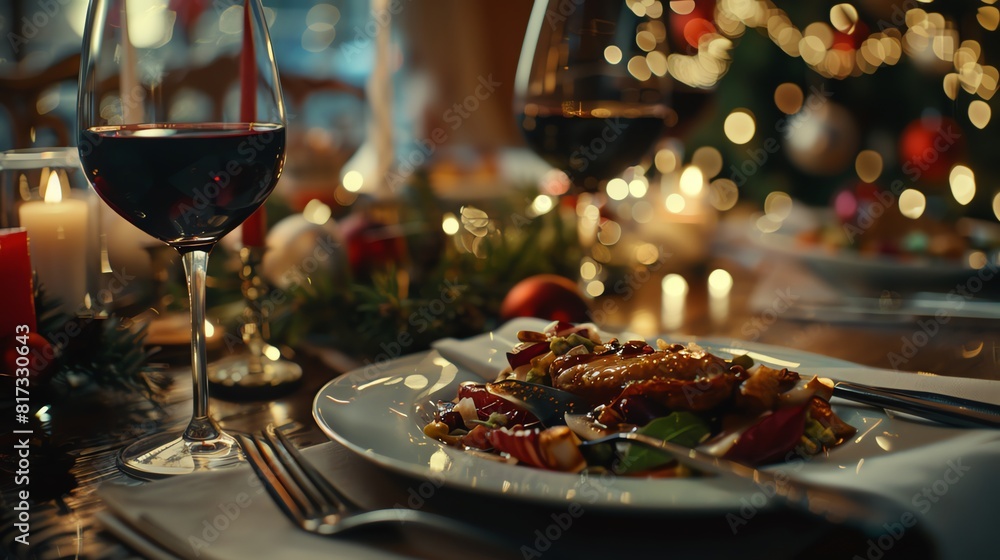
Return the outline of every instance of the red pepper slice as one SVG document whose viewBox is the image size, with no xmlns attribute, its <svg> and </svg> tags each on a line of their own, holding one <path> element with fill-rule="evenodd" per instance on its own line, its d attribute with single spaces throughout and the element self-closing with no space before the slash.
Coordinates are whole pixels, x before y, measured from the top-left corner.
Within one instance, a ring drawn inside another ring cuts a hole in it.
<svg viewBox="0 0 1000 560">
<path fill-rule="evenodd" d="M 743 432 L 732 447 L 725 453 L 724 458 L 752 466 L 764 465 L 785 460 L 787 454 L 793 450 L 800 441 L 805 429 L 805 423 L 807 408 L 806 403 L 798 406 L 779 409 L 765 416 Z"/>
<path fill-rule="evenodd" d="M 506 415 L 508 419 L 507 425 L 512 426 L 516 424 L 531 426 L 538 422 L 537 418 L 526 410 L 500 397 L 489 392 L 483 384 L 464 383 L 459 386 L 458 399 L 471 398 L 476 408 L 479 420 L 487 421 L 492 413 L 497 413 Z"/>
</svg>

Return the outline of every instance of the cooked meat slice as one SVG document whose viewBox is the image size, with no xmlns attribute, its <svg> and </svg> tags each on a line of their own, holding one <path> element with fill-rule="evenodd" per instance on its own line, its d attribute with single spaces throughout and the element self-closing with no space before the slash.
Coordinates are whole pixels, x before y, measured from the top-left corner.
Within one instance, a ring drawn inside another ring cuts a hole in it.
<svg viewBox="0 0 1000 560">
<path fill-rule="evenodd" d="M 711 410 L 721 405 L 731 398 L 739 381 L 737 377 L 728 373 L 722 373 L 689 380 L 666 378 L 657 378 L 633 382 L 627 385 L 621 392 L 621 397 L 640 395 L 660 404 L 673 411 L 686 411 L 699 412 Z"/>
<path fill-rule="evenodd" d="M 690 394 L 697 395 L 703 385 L 710 388 L 710 392 L 717 391 L 720 385 L 734 386 L 736 378 L 729 370 L 729 365 L 721 358 L 700 350 L 678 349 L 670 349 L 634 356 L 609 355 L 586 363 L 577 364 L 556 373 L 553 378 L 553 386 L 570 391 L 580 396 L 593 406 L 609 403 L 631 384 L 651 380 L 671 380 L 675 382 L 657 383 L 654 392 L 673 402 L 677 400 L 677 394 L 681 393 L 681 400 L 685 400 L 683 393 L 685 386 Z M 733 379 L 732 385 L 712 380 L 719 376 Z M 694 397 L 697 402 L 705 402 L 709 399 Z M 644 394 L 642 389 L 637 388 L 633 394 Z"/>
</svg>

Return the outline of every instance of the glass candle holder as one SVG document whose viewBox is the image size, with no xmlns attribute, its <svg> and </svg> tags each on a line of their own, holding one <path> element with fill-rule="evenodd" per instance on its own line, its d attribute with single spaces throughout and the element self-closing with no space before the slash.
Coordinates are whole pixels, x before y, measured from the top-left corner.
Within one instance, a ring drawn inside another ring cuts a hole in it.
<svg viewBox="0 0 1000 560">
<path fill-rule="evenodd" d="M 0 154 L 0 227 L 19 227 L 27 229 L 32 266 L 46 297 L 60 301 L 60 311 L 69 315 L 90 316 L 101 314 L 101 243 L 100 206 L 83 173 L 76 147 L 11 149 Z"/>
</svg>

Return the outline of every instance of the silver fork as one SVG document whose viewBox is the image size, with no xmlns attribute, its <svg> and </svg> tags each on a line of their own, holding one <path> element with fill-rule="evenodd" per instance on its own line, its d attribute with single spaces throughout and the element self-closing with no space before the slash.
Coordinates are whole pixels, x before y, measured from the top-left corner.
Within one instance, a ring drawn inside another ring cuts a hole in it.
<svg viewBox="0 0 1000 560">
<path fill-rule="evenodd" d="M 278 428 L 270 426 L 258 435 L 234 434 L 253 468 L 276 503 L 290 520 L 303 530 L 318 535 L 329 536 L 367 527 L 406 523 L 432 528 L 442 532 L 509 550 L 510 543 L 489 531 L 461 521 L 420 510 L 400 508 L 365 510 L 341 493 L 309 463 Z"/>
</svg>

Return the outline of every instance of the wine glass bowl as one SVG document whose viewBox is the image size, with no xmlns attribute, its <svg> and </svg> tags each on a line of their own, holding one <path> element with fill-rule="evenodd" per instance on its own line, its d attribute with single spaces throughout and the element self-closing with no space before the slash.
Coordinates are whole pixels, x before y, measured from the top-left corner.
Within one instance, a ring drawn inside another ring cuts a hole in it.
<svg viewBox="0 0 1000 560">
<path fill-rule="evenodd" d="M 78 143 L 82 166 L 95 191 L 115 211 L 135 226 L 176 249 L 182 256 L 190 299 L 192 338 L 193 417 L 183 433 L 161 433 L 123 448 L 118 463 L 129 474 L 150 478 L 235 466 L 243 460 L 238 447 L 210 415 L 205 346 L 205 286 L 208 254 L 218 241 L 256 212 L 276 185 L 285 160 L 285 110 L 261 0 L 217 0 L 201 12 L 202 25 L 182 30 L 167 3 L 139 8 L 127 0 L 93 0 L 89 6 L 84 33 L 78 97 Z M 191 89 L 201 87 L 221 98 L 198 103 Z M 233 92 L 238 94 L 239 104 L 225 102 Z"/>
<path fill-rule="evenodd" d="M 679 119 L 669 103 L 671 82 L 667 70 L 668 45 L 663 10 L 655 17 L 646 12 L 641 2 L 597 0 L 581 0 L 573 3 L 551 0 L 536 2 L 526 34 L 518 67 L 515 88 L 515 116 L 529 147 L 550 164 L 567 173 L 576 191 L 598 192 L 607 180 L 619 175 L 630 165 L 637 163 L 668 127 Z"/>
</svg>

